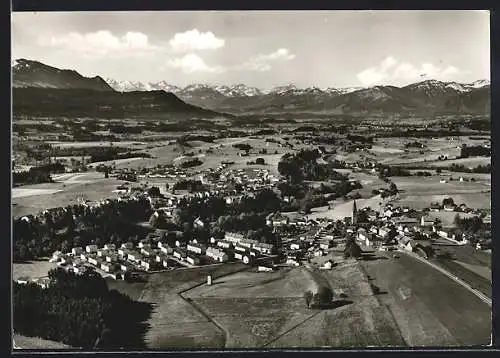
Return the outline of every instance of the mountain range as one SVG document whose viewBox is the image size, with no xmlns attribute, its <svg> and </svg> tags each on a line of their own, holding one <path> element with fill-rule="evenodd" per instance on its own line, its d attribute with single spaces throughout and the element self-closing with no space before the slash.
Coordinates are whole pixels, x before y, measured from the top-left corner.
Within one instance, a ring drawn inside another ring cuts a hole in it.
<svg viewBox="0 0 500 358">
<path fill-rule="evenodd" d="M 225 115 L 186 103 L 174 94 L 163 90 L 120 92 L 113 89 L 108 83 L 98 76 L 90 78 L 82 76 L 78 72 L 71 70 L 63 70 L 35 61 L 22 59 L 12 62 L 13 111 L 15 115 L 60 116 L 84 116 L 117 118 L 157 117 L 162 118 L 172 117 L 211 118 Z"/>
<path fill-rule="evenodd" d="M 348 114 L 363 114 L 404 113 L 425 115 L 435 113 L 473 113 L 486 114 L 490 113 L 490 81 L 481 80 L 470 83 L 446 82 L 434 80 L 427 80 L 401 87 L 391 86 L 382 86 L 321 89 L 317 87 L 299 88 L 292 84 L 283 86 L 279 86 L 267 91 L 241 84 L 230 86 L 221 85 L 193 84 L 183 88 L 164 81 L 144 83 L 109 79 L 104 80 L 98 76 L 90 78 L 84 77 L 72 70 L 63 70 L 34 61 L 22 59 L 13 62 L 13 86 L 18 94 L 20 89 L 34 88 L 43 89 L 42 93 L 60 93 L 53 90 L 89 90 L 93 92 L 113 92 L 87 103 L 96 113 L 110 106 L 103 102 L 104 98 L 129 109 L 133 107 L 136 112 L 142 111 L 152 114 L 175 109 L 187 114 L 192 111 L 198 115 L 214 116 L 221 112 L 237 114 L 242 113 L 281 113 L 286 112 Z M 84 108 L 83 103 L 80 107 L 76 101 L 75 106 Z M 210 110 L 204 113 L 202 107 Z M 39 95 L 38 100 L 45 100 Z M 99 105 L 90 103 L 97 101 Z M 133 101 L 133 106 L 127 101 Z"/>
</svg>

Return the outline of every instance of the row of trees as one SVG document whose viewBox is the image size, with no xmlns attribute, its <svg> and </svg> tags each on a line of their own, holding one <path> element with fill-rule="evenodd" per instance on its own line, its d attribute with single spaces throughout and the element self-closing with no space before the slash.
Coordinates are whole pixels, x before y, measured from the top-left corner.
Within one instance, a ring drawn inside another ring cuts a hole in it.
<svg viewBox="0 0 500 358">
<path fill-rule="evenodd" d="M 481 145 L 475 146 L 468 146 L 464 145 L 463 147 L 462 145 L 460 156 L 461 158 L 465 158 L 475 156 L 491 156 L 491 148 L 485 147 Z"/>
</svg>

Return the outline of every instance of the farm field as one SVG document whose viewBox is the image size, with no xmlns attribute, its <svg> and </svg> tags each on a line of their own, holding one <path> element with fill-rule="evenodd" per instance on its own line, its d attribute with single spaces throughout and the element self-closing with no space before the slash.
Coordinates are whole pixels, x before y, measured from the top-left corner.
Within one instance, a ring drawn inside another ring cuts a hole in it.
<svg viewBox="0 0 500 358">
<path fill-rule="evenodd" d="M 435 269 L 406 255 L 402 255 L 399 259 L 364 261 L 362 263 L 373 284 L 379 287 L 381 291 L 379 298 L 381 303 L 388 306 L 396 321 L 407 345 L 414 346 L 442 346 L 485 345 L 490 343 L 491 327 L 491 309 L 477 297 Z"/>
<path fill-rule="evenodd" d="M 22 263 L 13 263 L 12 268 L 12 279 L 16 280 L 22 277 L 29 277 L 33 279 L 47 277 L 48 271 L 58 266 L 54 263 L 50 263 L 47 258 L 44 260 L 40 259 L 40 260 L 24 262 Z"/>
<path fill-rule="evenodd" d="M 400 205 L 409 206 L 416 209 L 421 209 L 429 206 L 431 202 L 440 202 L 447 197 L 452 197 L 457 204 L 463 203 L 472 208 L 483 208 L 487 209 L 491 207 L 491 188 L 486 180 L 479 180 L 475 182 L 471 182 L 449 181 L 445 183 L 440 183 L 438 177 L 393 177 L 392 180 L 397 186 L 400 192 L 394 201 Z"/>
<path fill-rule="evenodd" d="M 342 219 L 351 215 L 352 211 L 353 204 L 353 200 L 349 200 L 349 201 L 337 204 L 333 203 L 332 206 L 332 210 L 327 207 L 312 208 L 312 213 L 308 215 L 309 219 L 325 218 Z M 370 198 L 364 199 L 357 199 L 356 202 L 358 209 L 366 207 L 370 207 L 374 210 L 379 210 L 380 206 L 379 204 L 383 202 L 379 194 Z"/>
<path fill-rule="evenodd" d="M 330 272 L 322 272 L 311 267 L 286 268 L 270 273 L 261 273 L 250 271 L 245 271 L 215 280 L 212 286 L 200 286 L 188 291 L 183 294 L 228 332 L 226 347 L 238 348 L 243 347 L 357 347 L 369 345 L 379 346 L 392 345 L 405 345 L 388 311 L 378 304 L 366 279 L 355 262 L 344 262 Z M 319 285 L 330 285 L 336 297 L 338 306 L 324 310 L 306 309 L 303 297 L 305 291 Z M 338 300 L 340 293 L 347 295 L 347 300 Z"/>
<path fill-rule="evenodd" d="M 78 148 L 101 147 L 109 147 L 107 146 L 126 147 L 133 148 L 142 146 L 147 143 L 135 141 L 116 141 L 112 142 L 106 141 L 99 141 L 91 142 L 93 141 L 83 142 L 67 142 L 47 141 L 47 144 L 51 144 L 53 147 L 68 148 Z"/>
<path fill-rule="evenodd" d="M 432 167 L 446 167 L 452 165 L 450 164 L 464 165 L 464 166 L 469 168 L 473 168 L 479 165 L 483 165 L 491 164 L 491 157 L 470 157 L 468 158 L 462 158 L 454 159 L 450 160 L 438 161 L 431 163 L 427 163 Z"/>
<path fill-rule="evenodd" d="M 12 201 L 12 216 L 17 217 L 30 214 L 34 214 L 40 211 L 48 208 L 59 207 L 76 204 L 79 198 L 92 201 L 101 200 L 115 196 L 113 192 L 117 186 L 124 182 L 111 178 L 105 179 L 103 173 L 89 172 L 87 173 L 65 175 L 65 177 L 56 178 L 57 182 L 53 183 L 47 183 L 23 186 L 12 189 L 13 196 Z M 38 195 L 22 196 L 18 195 L 22 193 L 38 193 Z"/>
<path fill-rule="evenodd" d="M 31 196 L 46 195 L 48 195 L 56 193 L 62 190 L 54 189 L 32 188 L 13 188 L 12 191 L 12 198 L 19 198 Z"/>
<path fill-rule="evenodd" d="M 230 264 L 192 269 L 183 269 L 147 275 L 145 277 L 147 281 L 132 284 L 121 281 L 115 281 L 109 280 L 108 284 L 111 289 L 115 289 L 128 295 L 132 298 L 144 302 L 153 304 L 153 311 L 149 319 L 145 322 L 149 328 L 146 333 L 145 338 L 146 346 L 151 349 L 174 348 L 220 348 L 225 346 L 225 333 L 212 320 L 183 298 L 180 294 L 183 291 L 206 282 L 206 274 L 212 274 L 215 278 L 242 270 L 248 267 L 240 263 Z"/>
<path fill-rule="evenodd" d="M 53 350 L 74 349 L 74 347 L 58 342 L 43 339 L 35 337 L 28 337 L 17 334 L 13 334 L 13 341 L 15 345 L 15 349 L 24 349 Z"/>
</svg>

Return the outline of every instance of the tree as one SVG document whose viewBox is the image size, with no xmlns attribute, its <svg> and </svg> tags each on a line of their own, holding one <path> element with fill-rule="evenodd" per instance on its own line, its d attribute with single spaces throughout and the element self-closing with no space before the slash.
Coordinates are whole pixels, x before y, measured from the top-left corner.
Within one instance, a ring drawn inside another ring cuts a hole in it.
<svg viewBox="0 0 500 358">
<path fill-rule="evenodd" d="M 309 290 L 305 291 L 303 296 L 306 302 L 307 309 L 308 307 L 309 309 L 312 302 L 313 297 L 313 293 Z"/>
<path fill-rule="evenodd" d="M 313 295 L 312 300 L 312 305 L 321 307 L 322 306 L 326 306 L 330 304 L 331 304 L 333 298 L 333 294 L 332 290 L 328 287 L 324 286 L 320 286 L 317 290 Z"/>
<path fill-rule="evenodd" d="M 261 165 L 265 165 L 265 160 L 262 158 L 260 157 L 256 159 L 255 162 L 256 164 Z"/>
<path fill-rule="evenodd" d="M 445 206 L 452 206 L 454 205 L 454 201 L 453 198 L 449 197 L 444 199 L 443 198 L 442 204 L 443 206 L 447 205 Z"/>
</svg>

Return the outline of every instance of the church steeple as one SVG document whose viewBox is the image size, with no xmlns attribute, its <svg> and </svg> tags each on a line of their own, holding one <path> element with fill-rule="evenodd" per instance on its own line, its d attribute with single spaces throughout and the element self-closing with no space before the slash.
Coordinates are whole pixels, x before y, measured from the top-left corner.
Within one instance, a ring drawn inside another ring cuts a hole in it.
<svg viewBox="0 0 500 358">
<path fill-rule="evenodd" d="M 356 223 L 357 215 L 357 206 L 355 198 L 353 201 L 352 218 L 351 216 L 353 225 L 357 224 Z"/>
</svg>

